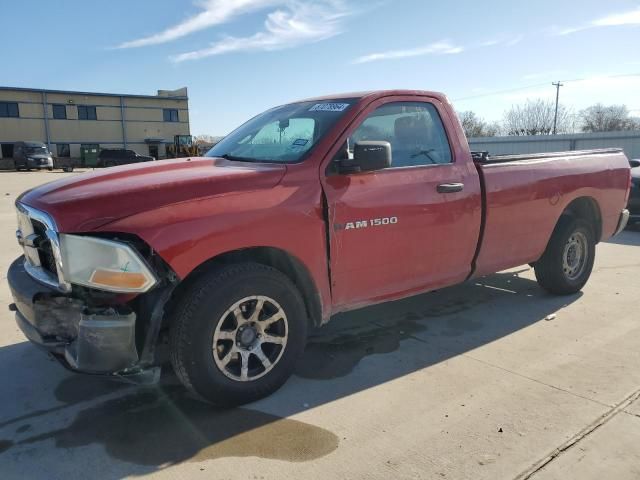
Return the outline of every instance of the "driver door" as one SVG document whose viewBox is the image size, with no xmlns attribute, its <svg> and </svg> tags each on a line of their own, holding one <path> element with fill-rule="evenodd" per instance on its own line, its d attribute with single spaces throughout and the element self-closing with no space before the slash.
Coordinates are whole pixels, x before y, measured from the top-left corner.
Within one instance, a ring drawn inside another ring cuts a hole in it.
<svg viewBox="0 0 640 480">
<path fill-rule="evenodd" d="M 469 275 L 479 233 L 480 186 L 475 170 L 471 172 L 466 164 L 456 162 L 456 151 L 451 148 L 445 128 L 445 122 L 450 122 L 442 105 L 434 99 L 416 101 L 416 97 L 389 97 L 373 103 L 363 112 L 353 128 L 346 133 L 347 146 L 361 140 L 389 141 L 392 147 L 392 166 L 383 170 L 351 174 L 330 174 L 325 178 L 324 187 L 328 205 L 330 257 L 333 303 L 338 311 L 463 281 Z M 445 192 L 441 185 L 460 184 L 460 188 Z"/>
</svg>

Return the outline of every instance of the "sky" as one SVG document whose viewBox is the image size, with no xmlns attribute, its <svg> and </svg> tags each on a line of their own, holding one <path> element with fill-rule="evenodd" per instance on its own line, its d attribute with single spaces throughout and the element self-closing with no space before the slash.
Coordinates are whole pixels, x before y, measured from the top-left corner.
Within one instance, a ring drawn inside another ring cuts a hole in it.
<svg viewBox="0 0 640 480">
<path fill-rule="evenodd" d="M 446 92 L 457 110 L 472 110 L 488 121 L 500 120 L 507 109 L 530 98 L 555 98 L 554 81 L 563 81 L 559 101 L 576 112 L 594 103 L 623 104 L 640 117 L 640 0 L 577 1 L 543 0 L 532 2 L 459 0 L 446 2 L 422 0 L 124 0 L 95 1 L 77 0 L 25 0 L 2 2 L 0 85 L 7 86 L 155 95 L 156 90 L 188 87 L 192 134 L 225 135 L 250 117 L 273 106 L 312 96 L 354 91 L 406 88 Z"/>
</svg>

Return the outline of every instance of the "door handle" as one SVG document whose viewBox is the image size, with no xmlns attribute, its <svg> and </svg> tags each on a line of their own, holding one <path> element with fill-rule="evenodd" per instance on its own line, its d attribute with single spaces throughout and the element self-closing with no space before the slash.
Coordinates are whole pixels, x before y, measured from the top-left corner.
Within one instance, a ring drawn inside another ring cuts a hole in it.
<svg viewBox="0 0 640 480">
<path fill-rule="evenodd" d="M 441 184 L 437 186 L 437 192 L 440 193 L 453 193 L 462 191 L 464 187 L 464 183 L 444 183 L 446 184 Z"/>
</svg>

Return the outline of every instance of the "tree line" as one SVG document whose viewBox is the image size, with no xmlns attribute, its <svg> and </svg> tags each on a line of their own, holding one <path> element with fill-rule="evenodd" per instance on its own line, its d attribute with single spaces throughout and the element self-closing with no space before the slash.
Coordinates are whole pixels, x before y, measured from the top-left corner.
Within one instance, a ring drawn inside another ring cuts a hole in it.
<svg viewBox="0 0 640 480">
<path fill-rule="evenodd" d="M 467 137 L 482 137 L 504 135 L 549 135 L 553 133 L 555 110 L 555 102 L 542 99 L 527 100 L 524 104 L 513 106 L 506 111 L 501 122 L 487 122 L 472 111 L 464 111 L 458 113 L 463 128 Z M 605 105 L 598 103 L 576 113 L 562 104 L 558 105 L 558 113 L 556 129 L 556 133 L 597 132 L 602 132 L 632 130 L 640 130 L 640 118 L 632 116 L 625 105 Z"/>
</svg>

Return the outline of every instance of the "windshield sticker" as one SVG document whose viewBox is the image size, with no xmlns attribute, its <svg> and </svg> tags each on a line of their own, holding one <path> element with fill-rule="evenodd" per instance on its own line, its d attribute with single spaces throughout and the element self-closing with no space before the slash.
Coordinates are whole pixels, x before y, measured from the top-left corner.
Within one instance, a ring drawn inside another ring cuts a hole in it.
<svg viewBox="0 0 640 480">
<path fill-rule="evenodd" d="M 342 103 L 320 103 L 316 104 L 309 109 L 309 111 L 320 111 L 337 112 L 341 112 L 351 105 L 350 104 Z"/>
<path fill-rule="evenodd" d="M 294 141 L 292 145 L 297 146 L 304 146 L 308 143 L 308 139 L 300 138 Z"/>
</svg>

